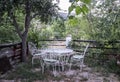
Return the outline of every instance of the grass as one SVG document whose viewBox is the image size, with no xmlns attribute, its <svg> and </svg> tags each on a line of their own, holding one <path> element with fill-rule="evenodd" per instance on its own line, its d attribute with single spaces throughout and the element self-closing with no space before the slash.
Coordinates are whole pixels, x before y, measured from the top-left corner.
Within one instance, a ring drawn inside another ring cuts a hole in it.
<svg viewBox="0 0 120 82">
<path fill-rule="evenodd" d="M 49 82 L 50 78 L 52 80 L 57 80 L 58 81 L 62 79 L 63 78 L 65 78 L 61 76 L 59 77 L 53 77 L 55 76 L 51 74 L 49 70 L 48 70 L 44 73 L 43 74 L 41 70 L 40 69 L 40 62 L 36 60 L 35 59 L 35 64 L 33 65 L 31 64 L 31 60 L 27 60 L 29 61 L 26 63 L 21 63 L 16 66 L 15 69 L 14 69 L 5 75 L 6 76 L 0 79 L 14 80 L 21 80 L 21 82 L 27 82 L 42 81 Z M 29 59 L 31 59 L 30 57 Z M 39 70 L 36 70 L 37 69 Z"/>
<path fill-rule="evenodd" d="M 46 76 L 46 75 L 41 73 L 41 71 L 36 71 L 36 72 L 32 70 L 37 66 L 35 63 L 35 66 L 32 66 L 30 61 L 26 62 L 28 63 L 21 63 L 18 65 L 17 65 L 15 69 L 7 74 L 8 75 L 3 78 L 4 79 L 12 80 L 15 79 L 19 79 L 24 80 L 21 82 L 25 82 L 23 81 L 27 82 L 33 82 L 33 80 L 44 80 Z M 38 63 L 37 63 L 38 65 L 40 64 Z M 28 81 L 26 81 L 26 80 L 27 80 Z"/>
<path fill-rule="evenodd" d="M 96 54 L 96 57 L 94 54 L 94 58 L 92 57 L 90 56 L 92 55 L 88 55 L 85 59 L 86 60 L 85 63 L 90 67 L 94 69 L 92 70 L 96 70 L 94 71 L 99 72 L 105 76 L 108 76 L 110 72 L 111 73 L 114 73 L 118 75 L 119 77 L 120 75 L 120 68 L 116 63 L 116 59 L 114 57 L 108 60 L 107 61 L 105 56 L 105 58 L 101 57 L 103 55 L 101 54 Z"/>
</svg>

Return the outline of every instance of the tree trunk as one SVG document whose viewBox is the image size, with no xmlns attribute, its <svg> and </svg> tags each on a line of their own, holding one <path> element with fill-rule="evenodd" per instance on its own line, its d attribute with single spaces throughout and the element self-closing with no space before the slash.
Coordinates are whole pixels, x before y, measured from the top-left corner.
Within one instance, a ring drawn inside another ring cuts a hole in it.
<svg viewBox="0 0 120 82">
<path fill-rule="evenodd" d="M 27 41 L 26 43 L 27 39 L 27 36 L 30 23 L 30 18 L 31 20 L 30 15 L 30 5 L 29 0 L 27 0 L 25 4 L 25 9 L 26 13 L 25 20 L 25 30 L 22 35 L 22 59 L 25 63 L 27 60 Z"/>
<path fill-rule="evenodd" d="M 27 39 L 24 35 L 22 38 L 22 61 L 25 62 L 27 61 L 27 41 L 26 43 Z"/>
</svg>

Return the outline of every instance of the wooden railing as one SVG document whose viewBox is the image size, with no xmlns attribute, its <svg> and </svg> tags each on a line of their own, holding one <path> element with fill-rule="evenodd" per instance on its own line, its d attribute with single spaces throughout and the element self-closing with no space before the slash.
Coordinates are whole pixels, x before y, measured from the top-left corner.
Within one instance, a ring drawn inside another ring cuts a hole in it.
<svg viewBox="0 0 120 82">
<path fill-rule="evenodd" d="M 10 48 L 11 49 L 13 53 L 9 53 L 9 52 L 4 53 L 4 55 L 7 55 L 8 57 L 11 61 L 11 62 L 13 65 L 18 63 L 22 61 L 22 43 L 20 42 L 21 43 L 9 44 L 4 44 L 0 45 L 0 50 L 7 48 Z"/>
<path fill-rule="evenodd" d="M 114 41 L 105 42 L 102 44 L 100 44 L 102 43 L 94 40 L 72 40 L 72 44 L 73 44 L 75 45 L 72 45 L 72 48 L 75 50 L 79 51 L 79 47 L 81 46 L 74 44 L 76 43 L 78 44 L 81 43 L 89 43 L 90 44 L 89 49 L 101 49 L 106 50 L 104 49 L 111 50 L 109 49 L 116 51 L 118 51 L 120 48 L 120 47 L 116 47 L 112 46 L 114 47 L 110 47 L 104 46 L 109 43 L 110 44 L 115 45 L 116 44 L 120 45 L 120 41 L 116 41 L 112 42 Z M 38 41 L 42 43 L 43 41 L 43 46 L 45 44 L 46 45 L 44 42 L 47 42 L 45 43 L 49 42 L 49 43 L 53 42 L 54 43 L 56 41 L 63 42 L 67 41 L 65 40 L 61 39 L 63 40 L 59 39 L 61 40 L 56 39 L 54 40 L 39 40 L 41 41 Z M 47 44 L 48 47 L 49 46 L 65 46 L 65 44 L 60 45 L 54 44 Z M 116 54 L 115 52 L 114 54 Z"/>
<path fill-rule="evenodd" d="M 81 46 L 80 46 L 77 44 L 84 43 L 89 43 L 90 45 L 88 49 L 88 52 L 86 52 L 90 54 L 86 56 L 89 56 L 89 58 L 97 60 L 96 57 L 96 56 L 101 55 L 104 57 L 104 56 L 107 57 L 103 60 L 100 61 L 103 63 L 108 60 L 109 60 L 110 57 L 116 58 L 118 62 L 119 60 L 120 62 L 120 41 L 116 41 L 112 42 L 113 41 L 105 42 L 103 44 L 103 42 L 92 40 L 72 40 L 72 46 L 71 47 L 74 51 L 79 52 L 84 52 L 81 50 Z M 54 43 L 54 41 L 57 41 L 61 43 L 61 42 L 65 42 L 65 40 L 42 40 L 38 42 L 40 42 L 47 43 L 48 42 L 52 43 L 50 42 Z M 65 46 L 65 44 L 63 45 L 49 44 L 47 45 L 50 46 Z M 106 44 L 113 45 L 111 47 Z"/>
<path fill-rule="evenodd" d="M 105 42 L 103 46 L 101 43 L 100 42 L 93 40 L 72 40 L 73 44 L 74 42 L 81 43 L 79 42 L 84 43 L 82 42 L 87 43 L 93 44 L 88 48 L 96 48 L 101 49 L 99 48 L 111 49 L 109 48 L 104 46 L 105 44 L 109 43 L 110 44 L 115 44 L 119 43 L 120 45 L 120 41 L 109 42 Z M 40 40 L 40 42 L 55 42 L 53 41 L 65 42 L 67 40 L 60 39 L 57 39 L 53 40 Z M 48 44 L 48 46 L 59 46 L 59 45 L 53 44 Z M 60 45 L 60 46 L 65 46 L 65 43 L 64 45 Z M 114 49 L 118 49 L 116 48 L 111 48 Z"/>
</svg>

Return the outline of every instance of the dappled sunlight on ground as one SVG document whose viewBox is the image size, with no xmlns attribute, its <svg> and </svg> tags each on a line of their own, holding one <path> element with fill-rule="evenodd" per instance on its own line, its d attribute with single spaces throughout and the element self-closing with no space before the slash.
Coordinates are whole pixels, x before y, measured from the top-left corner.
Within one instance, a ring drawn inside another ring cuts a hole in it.
<svg viewBox="0 0 120 82">
<path fill-rule="evenodd" d="M 48 70 L 44 73 L 46 77 L 45 78 L 44 80 L 35 80 L 31 82 L 120 82 L 117 77 L 117 75 L 110 73 L 106 76 L 98 72 L 96 72 L 92 69 L 86 66 L 86 68 L 85 66 L 81 72 L 79 69 L 79 68 L 74 69 L 70 70 L 66 70 L 63 72 L 54 71 L 54 73 L 52 70 Z M 30 82 L 26 80 L 28 80 L 29 79 L 24 79 L 18 78 L 16 79 L 15 77 L 15 80 L 0 80 L 0 82 L 24 82 L 22 81 L 26 82 Z M 39 68 L 32 68 L 31 70 L 33 71 L 31 72 L 38 73 L 38 72 L 41 73 L 41 69 Z"/>
<path fill-rule="evenodd" d="M 79 69 L 80 68 L 76 68 L 71 70 L 66 70 L 62 72 L 63 71 L 57 72 L 59 71 L 49 71 L 51 70 L 47 71 L 47 73 L 51 73 L 52 74 L 47 74 L 51 76 L 47 76 L 49 77 L 45 79 L 47 80 L 40 81 L 40 80 L 34 82 L 47 82 L 49 79 L 49 82 L 120 82 L 115 74 L 110 73 L 106 76 L 105 76 L 102 74 L 98 72 L 95 72 L 93 69 L 86 66 L 85 66 L 81 72 Z M 40 69 L 35 68 L 34 71 L 35 69 L 37 73 Z"/>
</svg>

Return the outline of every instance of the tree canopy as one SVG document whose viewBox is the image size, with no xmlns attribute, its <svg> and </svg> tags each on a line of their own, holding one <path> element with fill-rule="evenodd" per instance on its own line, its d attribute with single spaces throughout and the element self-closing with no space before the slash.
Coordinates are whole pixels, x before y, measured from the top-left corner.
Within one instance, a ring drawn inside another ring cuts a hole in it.
<svg viewBox="0 0 120 82">
<path fill-rule="evenodd" d="M 30 27 L 30 23 L 32 19 L 37 17 L 38 18 L 42 21 L 47 22 L 51 19 L 51 17 L 55 16 L 57 12 L 56 5 L 55 6 L 52 2 L 52 0 L 1 0 L 0 3 L 0 20 L 3 20 L 4 19 L 4 15 L 7 14 L 8 21 L 9 19 L 11 24 L 13 24 L 11 25 L 15 27 L 15 30 L 19 36 L 22 42 L 23 50 L 22 49 L 23 58 L 24 62 L 26 59 L 26 43 L 27 39 L 28 31 Z M 20 16 L 23 17 L 22 21 L 18 19 L 21 19 L 19 18 Z"/>
</svg>

